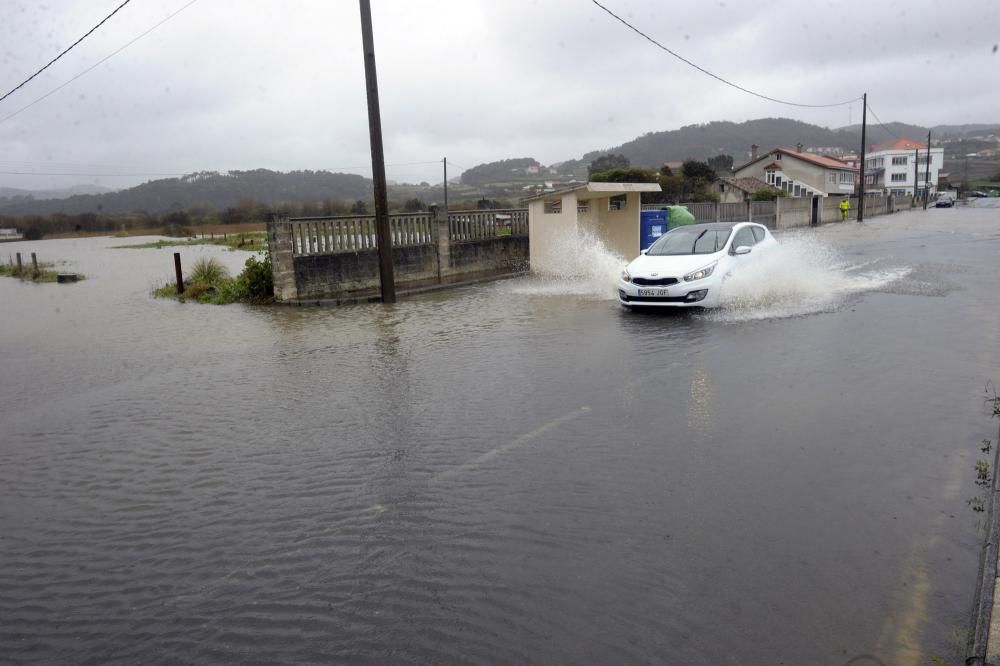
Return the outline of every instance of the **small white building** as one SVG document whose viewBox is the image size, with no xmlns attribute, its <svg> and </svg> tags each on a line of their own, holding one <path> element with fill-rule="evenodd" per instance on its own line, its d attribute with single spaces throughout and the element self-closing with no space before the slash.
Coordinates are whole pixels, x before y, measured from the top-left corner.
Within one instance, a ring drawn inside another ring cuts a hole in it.
<svg viewBox="0 0 1000 666">
<path fill-rule="evenodd" d="M 607 249 L 630 261 L 640 254 L 640 230 L 641 192 L 661 192 L 659 183 L 610 183 L 590 182 L 585 184 L 557 191 L 542 193 L 527 199 L 531 271 L 545 273 L 564 272 L 569 254 L 575 253 L 578 239 L 588 237 L 601 242 Z"/>
<path fill-rule="evenodd" d="M 927 175 L 927 145 L 911 139 L 903 138 L 881 146 L 866 155 L 865 174 L 865 192 L 887 193 L 897 196 L 922 196 L 929 185 L 931 195 L 936 191 L 940 172 L 943 167 L 944 157 L 944 148 L 930 148 L 930 160 L 929 179 Z"/>
</svg>

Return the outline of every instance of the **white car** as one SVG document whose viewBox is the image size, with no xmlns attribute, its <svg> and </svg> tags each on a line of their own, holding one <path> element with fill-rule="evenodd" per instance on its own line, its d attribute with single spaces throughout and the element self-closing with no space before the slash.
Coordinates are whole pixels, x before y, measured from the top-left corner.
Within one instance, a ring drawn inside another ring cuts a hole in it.
<svg viewBox="0 0 1000 666">
<path fill-rule="evenodd" d="M 619 302 L 626 307 L 718 307 L 722 283 L 732 272 L 761 254 L 759 250 L 778 243 L 765 226 L 749 222 L 696 224 L 674 228 L 659 238 L 637 258 L 626 266 L 618 283 Z"/>
</svg>

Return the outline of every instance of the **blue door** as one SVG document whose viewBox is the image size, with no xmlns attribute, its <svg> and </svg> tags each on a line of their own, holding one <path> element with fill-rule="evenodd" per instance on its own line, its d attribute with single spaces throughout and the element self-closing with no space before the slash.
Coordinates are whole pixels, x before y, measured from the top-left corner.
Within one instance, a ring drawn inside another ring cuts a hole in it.
<svg viewBox="0 0 1000 666">
<path fill-rule="evenodd" d="M 668 228 L 668 211 L 664 210 L 649 210 L 640 212 L 640 250 L 646 250 L 654 241 L 667 232 Z"/>
</svg>

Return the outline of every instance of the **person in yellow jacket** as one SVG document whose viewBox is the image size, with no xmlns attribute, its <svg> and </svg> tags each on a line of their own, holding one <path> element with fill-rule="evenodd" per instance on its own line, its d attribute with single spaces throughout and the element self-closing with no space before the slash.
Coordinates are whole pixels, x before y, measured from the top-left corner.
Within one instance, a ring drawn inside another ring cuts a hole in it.
<svg viewBox="0 0 1000 666">
<path fill-rule="evenodd" d="M 842 221 L 847 221 L 851 207 L 849 199 L 846 197 L 841 200 L 839 206 L 841 213 Z"/>
</svg>

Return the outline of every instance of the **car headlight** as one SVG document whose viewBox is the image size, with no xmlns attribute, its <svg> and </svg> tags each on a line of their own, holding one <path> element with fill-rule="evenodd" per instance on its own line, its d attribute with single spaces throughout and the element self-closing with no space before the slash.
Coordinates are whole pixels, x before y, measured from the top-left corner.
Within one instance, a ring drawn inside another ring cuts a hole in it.
<svg viewBox="0 0 1000 666">
<path fill-rule="evenodd" d="M 685 281 L 692 281 L 704 279 L 712 275 L 718 262 L 714 262 L 709 265 L 683 276 Z"/>
<path fill-rule="evenodd" d="M 621 275 L 621 279 L 626 282 L 630 282 L 631 281 L 631 277 L 627 269 L 628 268 L 624 269 L 623 268 Z"/>
</svg>

